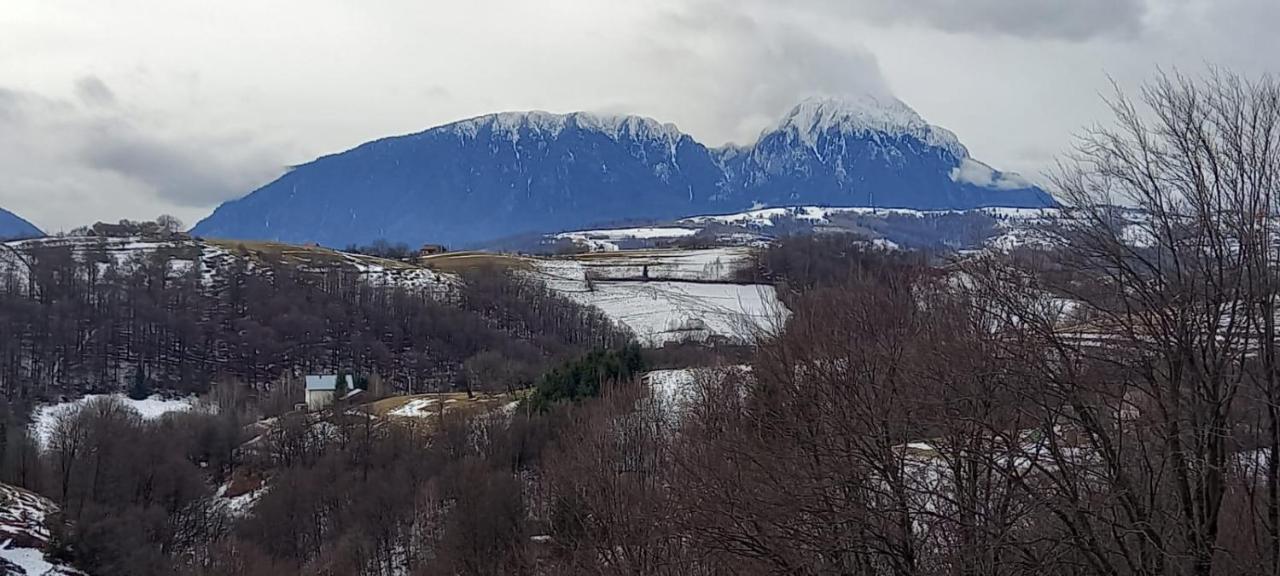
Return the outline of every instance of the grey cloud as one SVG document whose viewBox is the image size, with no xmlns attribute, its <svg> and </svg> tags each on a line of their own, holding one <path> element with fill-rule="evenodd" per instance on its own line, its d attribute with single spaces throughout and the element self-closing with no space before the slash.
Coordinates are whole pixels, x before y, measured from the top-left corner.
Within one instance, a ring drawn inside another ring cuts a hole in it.
<svg viewBox="0 0 1280 576">
<path fill-rule="evenodd" d="M 1142 32 L 1147 9 L 1146 0 L 825 0 L 809 6 L 880 24 L 922 25 L 948 32 L 974 34 L 997 34 L 1030 38 L 1044 38 L 1081 41 L 1093 38 L 1130 38 Z"/>
<path fill-rule="evenodd" d="M 187 141 L 145 131 L 142 127 L 122 117 L 92 122 L 86 127 L 77 158 L 88 166 L 131 179 L 143 185 L 159 197 L 182 206 L 205 206 L 245 194 L 274 167 L 254 158 L 271 158 L 271 152 L 245 136 L 234 136 L 212 139 L 205 137 Z"/>
<path fill-rule="evenodd" d="M 115 104 L 116 98 L 114 93 L 100 78 L 91 75 L 79 78 L 75 84 L 75 92 L 79 99 L 85 104 L 95 106 L 110 106 Z"/>
<path fill-rule="evenodd" d="M 666 13 L 652 27 L 649 59 L 654 69 L 663 70 L 664 81 L 678 83 L 672 87 L 693 111 L 682 116 L 695 118 L 702 124 L 690 130 L 714 143 L 716 136 L 742 143 L 753 140 L 764 127 L 807 96 L 859 94 L 888 95 L 889 90 L 874 56 L 854 40 L 834 41 L 807 30 L 787 14 L 745 9 L 744 4 L 727 1 L 704 1 L 688 4 L 683 10 Z"/>
<path fill-rule="evenodd" d="M 48 229 L 67 229 L 88 220 L 143 217 L 169 212 L 191 219 L 221 201 L 241 195 L 282 171 L 285 163 L 281 149 L 252 134 L 232 131 L 198 133 L 173 124 L 164 115 L 116 105 L 117 100 L 107 84 L 99 79 L 81 80 L 75 86 L 76 101 L 53 98 L 31 92 L 0 87 L 0 205 L 30 216 Z"/>
</svg>

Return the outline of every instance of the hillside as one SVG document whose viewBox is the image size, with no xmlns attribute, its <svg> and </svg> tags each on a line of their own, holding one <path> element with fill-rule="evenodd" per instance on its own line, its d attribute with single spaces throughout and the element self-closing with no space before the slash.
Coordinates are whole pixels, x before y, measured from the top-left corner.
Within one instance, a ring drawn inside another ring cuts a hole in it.
<svg viewBox="0 0 1280 576">
<path fill-rule="evenodd" d="M 49 528 L 46 524 L 47 517 L 58 512 L 58 507 L 49 499 L 29 491 L 0 483 L 0 574 L 19 576 L 71 576 L 83 573 L 59 562 L 46 559 L 45 552 L 49 545 L 51 537 Z"/>
<path fill-rule="evenodd" d="M 789 236 L 839 232 L 859 235 L 883 248 L 923 249 L 944 252 L 1012 249 L 1037 242 L 1037 227 L 1064 216 L 1057 208 L 977 208 L 966 210 L 927 210 L 883 208 L 818 206 L 809 205 L 759 209 L 735 213 L 702 215 L 657 222 L 651 225 L 571 231 L 545 235 L 525 242 L 526 250 L 604 252 L 678 246 L 760 246 Z"/>
<path fill-rule="evenodd" d="M 258 239 L 343 246 L 381 239 L 414 244 L 433 242 L 462 248 L 520 234 L 578 229 L 588 225 L 630 219 L 661 219 L 800 203 L 940 209 L 960 209 L 987 206 L 1041 207 L 1054 203 L 1049 196 L 1015 175 L 998 172 L 972 158 L 954 134 L 928 123 L 902 102 L 865 97 L 851 100 L 816 99 L 803 101 L 750 145 L 709 148 L 671 125 L 636 116 L 609 117 L 583 113 L 514 112 L 477 117 L 409 135 L 378 140 L 298 166 L 273 182 L 240 199 L 227 202 L 195 226 L 192 233 L 207 237 Z"/>
<path fill-rule="evenodd" d="M 316 246 L 303 246 L 272 242 L 206 240 L 186 237 L 167 238 L 74 236 L 70 237 L 52 237 L 8 242 L 0 245 L 0 285 L 11 283 L 15 290 L 24 291 L 31 266 L 38 261 L 56 261 L 71 258 L 80 262 L 97 262 L 100 269 L 111 264 L 130 271 L 156 258 L 165 263 L 168 277 L 175 278 L 194 271 L 200 275 L 202 284 L 208 287 L 217 287 L 226 282 L 221 273 L 233 269 L 268 270 L 276 266 L 285 266 L 303 272 L 339 272 L 352 274 L 368 284 L 410 288 L 440 295 L 448 293 L 454 279 L 408 263 L 365 255 L 342 252 Z"/>
</svg>

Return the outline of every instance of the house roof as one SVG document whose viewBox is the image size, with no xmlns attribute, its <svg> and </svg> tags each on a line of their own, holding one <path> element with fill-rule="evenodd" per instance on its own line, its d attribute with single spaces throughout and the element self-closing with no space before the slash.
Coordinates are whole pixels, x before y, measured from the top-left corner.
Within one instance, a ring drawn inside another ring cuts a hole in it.
<svg viewBox="0 0 1280 576">
<path fill-rule="evenodd" d="M 337 375 L 331 374 L 326 375 L 308 375 L 305 377 L 306 391 L 332 391 L 336 389 Z"/>
</svg>

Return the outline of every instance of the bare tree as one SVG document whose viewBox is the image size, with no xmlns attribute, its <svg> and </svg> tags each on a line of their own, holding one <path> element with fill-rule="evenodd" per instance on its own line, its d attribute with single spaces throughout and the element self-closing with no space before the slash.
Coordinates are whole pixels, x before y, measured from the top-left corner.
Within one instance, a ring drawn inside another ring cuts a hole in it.
<svg viewBox="0 0 1280 576">
<path fill-rule="evenodd" d="M 1116 125 L 1089 130 L 1054 179 L 1066 208 L 1063 218 L 1046 232 L 1058 248 L 1051 260 L 1005 268 L 985 262 L 969 266 L 981 290 L 994 295 L 993 317 L 1008 336 L 1005 356 L 1021 359 L 1038 440 L 1017 442 L 1019 457 L 1033 473 L 1014 477 L 1028 490 L 1041 490 L 1056 533 L 1093 572 L 1118 574 L 1225 573 L 1259 569 L 1264 558 L 1268 574 L 1280 571 L 1280 481 L 1280 422 L 1277 418 L 1276 309 L 1276 219 L 1280 214 L 1280 88 L 1272 79 L 1251 80 L 1214 70 L 1202 80 L 1163 74 L 1143 89 L 1138 103 L 1119 95 L 1110 101 Z M 1254 460 L 1254 447 L 1261 449 L 1264 473 L 1252 480 L 1235 475 L 1242 460 Z M 1232 502 L 1233 494 L 1252 492 L 1258 479 L 1267 487 L 1254 503 Z M 1266 537 L 1252 541 L 1237 527 L 1249 524 L 1255 513 Z M 1076 308 L 1072 325 L 1062 323 L 1062 298 Z M 1223 514 L 1230 506 L 1253 512 L 1229 518 Z"/>
</svg>

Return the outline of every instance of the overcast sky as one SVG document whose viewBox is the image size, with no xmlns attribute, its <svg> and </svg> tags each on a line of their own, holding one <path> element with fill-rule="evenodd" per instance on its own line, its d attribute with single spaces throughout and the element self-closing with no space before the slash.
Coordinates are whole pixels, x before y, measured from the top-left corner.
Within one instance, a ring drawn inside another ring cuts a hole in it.
<svg viewBox="0 0 1280 576">
<path fill-rule="evenodd" d="M 955 131 L 977 159 L 1034 177 L 1048 168 L 1082 126 L 1108 118 L 1099 97 L 1109 90 L 1109 76 L 1129 90 L 1150 78 L 1157 66 L 1198 73 L 1210 63 L 1253 75 L 1280 72 L 1280 0 L 455 0 L 223 0 L 219 2 L 171 0 L 4 0 L 0 12 L 0 204 L 51 232 L 95 221 L 173 214 L 192 224 L 222 201 L 243 195 L 296 164 L 382 136 L 414 132 L 449 121 L 495 111 L 531 109 L 638 113 L 674 123 L 706 144 L 748 141 L 807 94 L 892 93 L 934 123 Z"/>
</svg>

